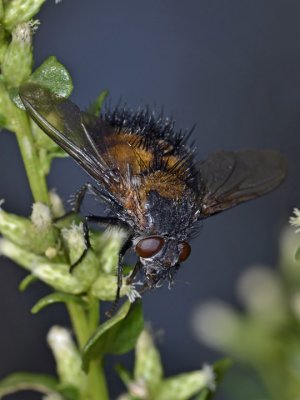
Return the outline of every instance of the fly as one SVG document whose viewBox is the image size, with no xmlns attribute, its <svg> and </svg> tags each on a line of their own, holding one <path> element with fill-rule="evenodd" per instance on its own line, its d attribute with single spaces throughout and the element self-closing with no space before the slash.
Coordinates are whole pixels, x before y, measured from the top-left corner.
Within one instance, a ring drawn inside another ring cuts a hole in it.
<svg viewBox="0 0 300 400">
<path fill-rule="evenodd" d="M 92 221 L 122 227 L 126 232 L 126 239 L 120 251 L 117 276 L 118 282 L 115 305 L 119 298 L 122 279 L 123 259 L 128 250 L 134 248 L 138 260 L 127 282 L 131 283 L 140 270 L 144 276 L 143 290 L 159 287 L 163 281 L 168 280 L 171 284 L 180 265 L 189 257 L 191 250 L 190 241 L 201 220 L 237 205 L 265 194 L 276 188 L 286 176 L 286 161 L 280 153 L 274 150 L 262 150 L 250 149 L 235 151 L 217 151 L 209 155 L 205 160 L 196 162 L 193 149 L 187 144 L 187 138 L 180 132 L 175 134 L 172 121 L 157 117 L 147 111 L 133 112 L 124 108 L 106 112 L 99 117 L 83 112 L 69 100 L 57 96 L 41 86 L 31 83 L 27 83 L 21 87 L 20 95 L 26 109 L 31 117 L 43 131 L 71 156 L 95 181 L 94 185 L 87 184 L 77 193 L 75 211 L 79 211 L 81 203 L 86 193 L 90 192 L 102 200 L 109 206 L 110 212 L 108 216 L 86 216 L 84 224 L 84 233 L 87 249 L 90 247 L 88 223 Z M 83 259 L 85 253 L 75 265 Z"/>
</svg>

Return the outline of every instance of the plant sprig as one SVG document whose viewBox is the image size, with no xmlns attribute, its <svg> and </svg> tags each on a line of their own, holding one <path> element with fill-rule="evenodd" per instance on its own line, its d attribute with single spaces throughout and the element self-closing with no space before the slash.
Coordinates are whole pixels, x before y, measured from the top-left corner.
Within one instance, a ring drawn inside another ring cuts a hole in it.
<svg viewBox="0 0 300 400">
<path fill-rule="evenodd" d="M 23 389 L 37 390 L 45 395 L 45 399 L 86 400 L 109 400 L 109 394 L 103 369 L 106 354 L 122 354 L 134 348 L 137 340 L 135 373 L 126 384 L 128 391 L 127 398 L 158 400 L 170 399 L 185 400 L 201 392 L 203 399 L 211 398 L 214 391 L 215 379 L 214 369 L 205 369 L 169 378 L 163 379 L 160 358 L 149 334 L 143 330 L 143 317 L 141 301 L 125 301 L 115 315 L 109 320 L 100 322 L 100 302 L 114 300 L 117 287 L 115 271 L 123 236 L 119 230 L 111 229 L 105 233 L 91 232 L 92 249 L 71 274 L 70 265 L 78 259 L 85 247 L 80 217 L 75 215 L 58 223 L 56 219 L 64 214 L 64 208 L 58 195 L 48 190 L 46 179 L 55 158 L 67 156 L 63 150 L 47 137 L 27 116 L 18 93 L 20 85 L 26 82 L 34 82 L 63 97 L 68 97 L 73 89 L 72 79 L 67 69 L 53 56 L 46 59 L 36 70 L 32 71 L 33 59 L 32 37 L 39 24 L 31 20 L 46 0 L 0 0 L 0 62 L 1 66 L 0 85 L 0 127 L 15 133 L 19 146 L 34 201 L 32 215 L 27 218 L 8 213 L 0 207 L 0 254 L 8 257 L 30 273 L 20 284 L 20 290 L 25 291 L 37 280 L 44 282 L 50 288 L 50 293 L 35 304 L 31 311 L 35 314 L 52 304 L 64 303 L 68 311 L 76 339 L 75 342 L 67 329 L 58 326 L 52 327 L 48 335 L 48 343 L 53 352 L 57 368 L 57 378 L 41 374 L 15 373 L 0 381 L 0 398 Z M 104 90 L 90 107 L 89 112 L 100 115 L 102 105 L 108 93 Z M 125 279 L 120 296 L 134 300 L 139 297 L 133 285 L 127 285 Z M 132 389 L 141 383 L 146 392 L 137 393 Z"/>
</svg>

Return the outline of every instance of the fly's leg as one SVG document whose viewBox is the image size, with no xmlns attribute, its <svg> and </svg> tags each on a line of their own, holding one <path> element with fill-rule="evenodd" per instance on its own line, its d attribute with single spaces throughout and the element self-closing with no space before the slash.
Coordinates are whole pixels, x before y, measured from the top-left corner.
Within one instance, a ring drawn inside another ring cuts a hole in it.
<svg viewBox="0 0 300 400">
<path fill-rule="evenodd" d="M 91 247 L 91 245 L 89 237 L 89 228 L 88 223 L 91 222 L 95 222 L 103 224 L 117 226 L 117 225 L 125 227 L 125 224 L 117 218 L 111 217 L 105 217 L 90 215 L 92 216 L 86 216 L 83 223 L 83 236 L 84 240 L 85 248 L 81 255 L 77 261 L 71 265 L 69 270 L 71 274 L 72 272 L 77 265 L 82 262 Z"/>
<path fill-rule="evenodd" d="M 90 183 L 83 185 L 75 195 L 74 198 L 74 204 L 72 208 L 72 212 L 74 213 L 78 213 L 80 212 L 81 206 L 86 195 L 89 192 L 93 193 L 93 187 Z"/>
<path fill-rule="evenodd" d="M 149 286 L 147 282 L 143 284 L 143 285 L 138 292 L 140 295 L 144 294 L 145 292 L 151 289 L 151 287 Z"/>
<path fill-rule="evenodd" d="M 135 277 L 139 271 L 141 266 L 141 264 L 140 260 L 138 260 L 135 265 L 131 273 L 127 279 L 126 282 L 127 285 L 130 285 L 133 281 Z"/>
<path fill-rule="evenodd" d="M 76 214 L 80 212 L 81 206 L 85 197 L 88 192 L 96 195 L 96 191 L 90 183 L 86 183 L 88 184 L 85 184 L 75 193 L 74 198 L 74 203 L 72 207 L 72 210 L 66 213 L 62 216 L 55 219 L 55 223 L 56 222 L 60 221 L 66 218 L 75 213 Z"/>
<path fill-rule="evenodd" d="M 117 273 L 117 290 L 115 299 L 110 309 L 106 314 L 109 318 L 114 314 L 120 298 L 120 291 L 122 286 L 123 272 L 123 268 L 124 264 L 123 263 L 123 259 L 127 251 L 131 248 L 132 244 L 132 235 L 130 235 L 124 243 L 120 251 L 119 255 Z"/>
<path fill-rule="evenodd" d="M 81 255 L 77 261 L 70 266 L 69 271 L 71 273 L 72 273 L 75 267 L 82 262 L 91 247 L 90 239 L 89 238 L 89 229 L 86 217 L 84 222 L 83 223 L 83 235 L 85 247 Z"/>
</svg>

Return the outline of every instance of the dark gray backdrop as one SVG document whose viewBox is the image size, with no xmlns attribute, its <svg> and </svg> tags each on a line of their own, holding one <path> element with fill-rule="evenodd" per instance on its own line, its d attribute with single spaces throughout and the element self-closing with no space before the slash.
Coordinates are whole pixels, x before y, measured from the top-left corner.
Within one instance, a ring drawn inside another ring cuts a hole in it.
<svg viewBox="0 0 300 400">
<path fill-rule="evenodd" d="M 134 107 L 143 104 L 163 106 L 167 115 L 173 114 L 180 129 L 197 125 L 194 135 L 200 158 L 217 148 L 234 149 L 244 147 L 277 148 L 287 155 L 289 162 L 289 176 L 284 185 L 271 195 L 240 207 L 207 221 L 199 237 L 195 240 L 191 258 L 182 266 L 176 287 L 172 291 L 160 290 L 146 297 L 144 303 L 146 321 L 151 321 L 154 330 L 162 329 L 166 332 L 160 347 L 167 375 L 201 367 L 203 361 L 213 361 L 217 356 L 200 345 L 193 336 L 190 324 L 191 314 L 195 306 L 211 297 L 217 297 L 232 302 L 236 302 L 234 290 L 237 278 L 244 267 L 257 262 L 275 264 L 277 253 L 277 238 L 293 207 L 300 203 L 299 167 L 300 163 L 300 5 L 298 0 L 168 0 L 164 1 L 118 0 L 65 0 L 59 4 L 48 0 L 40 13 L 41 26 L 35 38 L 35 57 L 37 65 L 50 55 L 54 55 L 69 68 L 74 80 L 75 89 L 72 98 L 84 108 L 103 88 L 109 88 L 113 103 L 121 97 Z M 0 376 L 15 370 L 54 371 L 53 361 L 43 338 L 53 323 L 67 324 L 67 317 L 62 307 L 54 306 L 36 316 L 30 316 L 29 309 L 46 290 L 37 284 L 24 294 L 18 294 L 17 285 L 26 274 L 7 260 L 1 258 L 0 323 Z M 0 198 L 6 198 L 5 208 L 10 211 L 26 215 L 30 212 L 31 197 L 14 136 L 10 133 L 0 132 Z M 64 159 L 55 162 L 49 180 L 50 187 L 55 187 L 65 200 L 85 181 L 86 177 L 73 161 Z M 114 395 L 120 392 L 120 385 L 110 372 Z M 25 395 L 13 395 L 13 399 L 26 399 Z"/>
</svg>

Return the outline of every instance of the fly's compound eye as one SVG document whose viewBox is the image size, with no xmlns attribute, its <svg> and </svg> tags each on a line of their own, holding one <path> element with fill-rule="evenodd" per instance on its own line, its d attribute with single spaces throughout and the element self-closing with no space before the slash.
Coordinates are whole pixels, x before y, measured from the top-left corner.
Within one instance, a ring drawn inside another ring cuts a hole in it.
<svg viewBox="0 0 300 400">
<path fill-rule="evenodd" d="M 179 259 L 180 262 L 184 262 L 189 256 L 191 252 L 191 248 L 190 246 L 187 242 L 183 242 L 179 244 L 180 248 Z"/>
<path fill-rule="evenodd" d="M 149 258 L 153 256 L 159 252 L 162 248 L 164 244 L 165 243 L 163 238 L 159 236 L 151 236 L 153 237 L 148 237 L 143 239 L 138 242 L 135 249 L 138 255 L 143 258 Z"/>
</svg>

